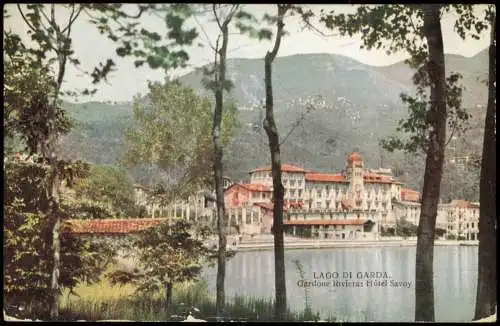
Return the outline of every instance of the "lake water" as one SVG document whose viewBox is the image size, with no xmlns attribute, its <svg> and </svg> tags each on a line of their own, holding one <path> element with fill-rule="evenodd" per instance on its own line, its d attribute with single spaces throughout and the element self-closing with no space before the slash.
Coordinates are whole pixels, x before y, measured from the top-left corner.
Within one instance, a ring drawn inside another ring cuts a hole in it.
<svg viewBox="0 0 500 326">
<path fill-rule="evenodd" d="M 303 279 L 310 281 L 324 273 L 330 272 L 333 279 L 316 281 L 331 282 L 322 286 L 309 287 L 309 296 L 313 310 L 321 313 L 323 317 L 330 315 L 344 321 L 409 322 L 414 321 L 415 286 L 415 259 L 416 247 L 406 247 L 364 248 L 346 248 L 307 250 L 285 250 L 288 305 L 293 309 L 302 310 L 305 304 L 305 290 L 296 283 L 302 279 L 294 261 L 300 261 L 305 275 Z M 435 246 L 434 263 L 435 308 L 436 322 L 463 322 L 473 320 L 477 281 L 477 247 L 453 246 Z M 274 298 L 274 253 L 270 251 L 239 252 L 227 263 L 226 280 L 226 292 L 229 297 L 237 295 Z M 377 287 L 374 283 L 368 284 L 365 272 L 386 272 L 388 279 L 375 279 L 387 282 Z M 216 267 L 204 270 L 203 278 L 207 280 L 210 290 L 215 292 Z M 392 287 L 395 282 L 411 282 L 409 287 Z M 337 280 L 334 271 L 339 274 Z M 333 281 L 338 281 L 335 287 Z"/>
</svg>

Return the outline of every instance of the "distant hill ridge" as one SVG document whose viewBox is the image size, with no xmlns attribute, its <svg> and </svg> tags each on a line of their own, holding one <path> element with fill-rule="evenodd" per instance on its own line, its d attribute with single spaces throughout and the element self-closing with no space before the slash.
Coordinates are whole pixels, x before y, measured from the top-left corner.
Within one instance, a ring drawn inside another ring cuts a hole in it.
<svg viewBox="0 0 500 326">
<path fill-rule="evenodd" d="M 290 136 L 282 146 L 282 160 L 306 168 L 321 171 L 337 171 L 343 168 L 346 153 L 354 150 L 359 151 L 365 159 L 367 166 L 375 168 L 382 164 L 393 165 L 390 158 L 383 158 L 378 145 L 379 139 L 395 132 L 398 121 L 407 115 L 407 110 L 402 104 L 399 97 L 401 92 L 411 92 L 414 87 L 411 81 L 412 70 L 402 62 L 383 67 L 368 66 L 346 56 L 331 54 L 297 54 L 276 59 L 273 71 L 273 82 L 278 126 L 282 138 L 297 120 L 304 109 L 304 102 L 312 96 L 321 95 L 328 105 L 324 108 L 319 108 L 310 113 L 303 122 Z M 235 179 L 246 179 L 248 170 L 267 164 L 270 156 L 265 133 L 260 126 L 263 113 L 260 103 L 264 100 L 263 59 L 229 59 L 228 64 L 228 76 L 235 86 L 229 96 L 238 104 L 241 127 L 237 132 L 231 145 L 225 152 L 225 174 Z M 77 157 L 101 164 L 116 164 L 123 149 L 123 131 L 131 123 L 132 103 L 109 104 L 96 102 L 81 103 L 66 103 L 67 110 L 77 123 L 73 131 L 63 139 L 63 152 L 72 157 Z M 469 107 L 477 121 L 482 121 L 487 100 L 487 86 L 480 81 L 487 76 L 488 52 L 484 50 L 470 58 L 454 55 L 446 55 L 447 72 L 460 72 L 466 89 L 463 100 L 464 106 Z M 182 83 L 193 88 L 199 93 L 214 98 L 201 85 L 202 72 L 200 68 L 179 78 Z M 146 184 L 155 181 L 158 171 L 143 169 L 132 171 L 137 182 Z M 418 167 L 406 167 L 413 170 Z"/>
</svg>

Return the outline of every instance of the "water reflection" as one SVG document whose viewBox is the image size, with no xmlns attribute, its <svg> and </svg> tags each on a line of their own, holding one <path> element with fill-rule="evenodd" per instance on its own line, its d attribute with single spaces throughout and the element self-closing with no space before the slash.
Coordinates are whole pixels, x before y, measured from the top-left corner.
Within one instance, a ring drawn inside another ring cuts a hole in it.
<svg viewBox="0 0 500 326">
<path fill-rule="evenodd" d="M 344 286 L 312 287 L 309 292 L 312 307 L 324 316 L 331 314 L 342 320 L 351 321 L 366 321 L 408 322 L 414 320 L 415 247 L 393 247 L 389 248 L 348 248 L 313 250 L 286 250 L 285 258 L 288 303 L 293 309 L 302 310 L 305 305 L 305 290 L 297 286 L 300 276 L 293 260 L 299 260 L 303 267 L 306 280 L 313 280 L 314 273 L 339 272 L 339 281 L 346 281 L 342 276 L 342 272 L 351 272 L 353 278 L 348 281 L 363 281 L 363 287 Z M 473 318 L 476 291 L 477 273 L 477 247 L 442 246 L 436 247 L 434 257 L 436 321 L 447 322 L 469 321 Z M 228 296 L 238 295 L 274 298 L 274 264 L 273 251 L 240 252 L 227 264 L 226 291 Z M 385 286 L 379 287 L 367 287 L 366 279 L 357 279 L 357 273 L 372 272 L 385 272 L 395 281 L 411 282 L 410 288 Z M 203 276 L 208 282 L 211 291 L 215 291 L 216 268 L 204 270 Z"/>
</svg>

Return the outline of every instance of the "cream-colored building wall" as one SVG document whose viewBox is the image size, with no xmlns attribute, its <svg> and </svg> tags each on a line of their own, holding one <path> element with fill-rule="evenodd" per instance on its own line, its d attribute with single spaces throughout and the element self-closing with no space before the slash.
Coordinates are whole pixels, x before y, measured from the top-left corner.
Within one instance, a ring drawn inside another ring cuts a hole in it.
<svg viewBox="0 0 500 326">
<path fill-rule="evenodd" d="M 342 210 L 341 205 L 341 201 L 347 197 L 348 185 L 344 183 L 310 182 L 307 182 L 305 186 L 304 197 L 304 209 L 316 210 L 337 211 Z"/>
<path fill-rule="evenodd" d="M 284 195 L 284 199 L 288 201 L 298 202 L 303 200 L 304 193 L 305 187 L 305 182 L 304 173 L 298 173 L 282 172 L 282 183 L 285 191 Z M 272 175 L 270 171 L 258 171 L 256 172 L 252 172 L 250 178 L 250 183 L 255 184 L 262 184 L 268 186 L 272 189 L 273 188 Z"/>
<path fill-rule="evenodd" d="M 447 229 L 447 233 L 456 237 L 462 237 L 477 240 L 479 217 L 479 207 L 458 207 L 449 205 L 447 212 L 447 223 L 448 221 Z"/>
</svg>

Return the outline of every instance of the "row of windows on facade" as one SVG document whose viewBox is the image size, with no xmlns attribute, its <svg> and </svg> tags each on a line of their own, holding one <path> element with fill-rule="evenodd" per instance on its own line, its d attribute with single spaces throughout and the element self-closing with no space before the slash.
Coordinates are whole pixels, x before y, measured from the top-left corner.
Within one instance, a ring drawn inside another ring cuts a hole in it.
<svg viewBox="0 0 500 326">
<path fill-rule="evenodd" d="M 318 186 L 314 185 L 306 185 L 305 189 L 305 193 L 313 197 L 315 196 L 320 197 L 324 194 L 328 197 L 335 194 L 339 195 L 347 191 L 348 186 L 335 186 L 331 187 L 327 185 L 328 186 Z M 369 198 L 372 196 L 390 196 L 391 192 L 389 186 L 383 185 L 385 186 L 369 187 L 365 187 L 363 194 Z M 302 189 L 293 189 L 289 187 L 285 187 L 293 196 L 296 190 L 297 190 L 300 197 Z"/>
</svg>

